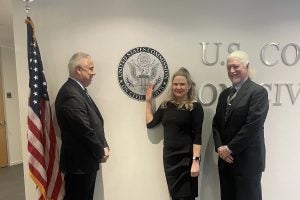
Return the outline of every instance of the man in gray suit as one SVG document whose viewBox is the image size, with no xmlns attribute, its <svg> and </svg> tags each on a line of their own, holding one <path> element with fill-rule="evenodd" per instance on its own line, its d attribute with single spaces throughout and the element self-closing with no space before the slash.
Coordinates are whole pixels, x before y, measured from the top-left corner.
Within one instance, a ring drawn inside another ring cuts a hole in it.
<svg viewBox="0 0 300 200">
<path fill-rule="evenodd" d="M 249 75 L 249 59 L 247 53 L 240 51 L 235 51 L 228 56 L 227 63 L 227 68 L 228 76 L 232 83 L 231 87 L 224 90 L 219 97 L 215 115 L 213 121 L 213 133 L 216 150 L 219 156 L 218 165 L 222 200 L 262 200 L 261 183 L 261 177 L 265 167 L 265 153 L 264 130 L 264 124 L 268 111 L 269 106 L 268 99 L 268 94 L 266 89 L 250 80 Z"/>
<path fill-rule="evenodd" d="M 62 143 L 60 155 L 60 167 L 65 176 L 65 193 L 64 200 L 93 200 L 94 189 L 97 172 L 99 168 L 99 163 L 106 161 L 109 155 L 109 149 L 104 135 L 103 120 L 102 116 L 96 105 L 87 92 L 86 87 L 90 85 L 95 74 L 93 62 L 90 55 L 80 52 L 73 54 L 68 64 L 69 70 L 69 77 L 59 91 L 55 103 L 57 119 L 61 132 Z"/>
</svg>

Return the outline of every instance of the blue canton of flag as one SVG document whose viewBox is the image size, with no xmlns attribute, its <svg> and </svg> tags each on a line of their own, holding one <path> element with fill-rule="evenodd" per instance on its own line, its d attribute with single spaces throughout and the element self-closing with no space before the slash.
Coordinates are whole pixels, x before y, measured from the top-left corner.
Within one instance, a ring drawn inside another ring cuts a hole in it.
<svg viewBox="0 0 300 200">
<path fill-rule="evenodd" d="M 29 73 L 30 81 L 29 79 L 30 97 L 30 105 L 34 112 L 39 116 L 41 115 L 40 103 L 41 99 L 48 101 L 49 99 L 47 89 L 47 85 L 44 74 L 42 60 L 41 62 L 41 57 L 37 41 L 34 39 L 33 34 L 28 34 L 28 57 Z M 30 32 L 33 32 L 32 28 Z"/>
</svg>

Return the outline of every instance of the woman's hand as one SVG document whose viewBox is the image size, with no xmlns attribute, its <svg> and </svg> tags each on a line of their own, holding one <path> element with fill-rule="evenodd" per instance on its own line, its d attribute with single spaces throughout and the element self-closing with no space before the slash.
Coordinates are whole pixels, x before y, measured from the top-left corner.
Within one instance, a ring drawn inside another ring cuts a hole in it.
<svg viewBox="0 0 300 200">
<path fill-rule="evenodd" d="M 146 94 L 146 101 L 148 102 L 152 100 L 153 94 L 153 83 L 152 85 L 151 83 L 147 85 Z"/>
<path fill-rule="evenodd" d="M 147 86 L 146 93 L 146 120 L 146 124 L 147 124 L 153 120 L 152 105 L 153 89 L 153 85 L 149 83 Z"/>
<path fill-rule="evenodd" d="M 200 161 L 198 160 L 193 160 L 191 168 L 191 176 L 194 177 L 198 177 L 200 173 Z"/>
</svg>

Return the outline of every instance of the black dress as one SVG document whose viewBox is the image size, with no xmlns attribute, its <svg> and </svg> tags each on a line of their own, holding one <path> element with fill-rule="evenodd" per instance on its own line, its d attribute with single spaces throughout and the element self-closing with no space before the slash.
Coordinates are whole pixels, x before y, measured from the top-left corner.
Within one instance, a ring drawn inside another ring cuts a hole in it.
<svg viewBox="0 0 300 200">
<path fill-rule="evenodd" d="M 201 140 L 203 116 L 203 108 L 199 102 L 193 102 L 193 108 L 191 111 L 185 108 L 179 108 L 174 104 L 168 101 L 165 107 L 161 105 L 158 110 L 154 113 L 153 120 L 147 124 L 147 128 L 151 128 L 162 122 L 164 129 L 164 142 L 163 155 L 164 169 L 169 191 L 172 198 L 193 197 L 198 197 L 198 177 L 193 178 L 190 174 L 193 152 L 193 144 L 197 144 L 201 145 Z"/>
</svg>

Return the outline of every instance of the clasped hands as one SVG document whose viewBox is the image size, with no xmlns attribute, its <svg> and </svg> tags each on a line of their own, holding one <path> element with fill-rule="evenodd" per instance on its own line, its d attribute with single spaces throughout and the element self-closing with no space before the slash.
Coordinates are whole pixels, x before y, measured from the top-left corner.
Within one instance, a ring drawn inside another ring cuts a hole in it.
<svg viewBox="0 0 300 200">
<path fill-rule="evenodd" d="M 233 163 L 233 159 L 234 160 L 232 155 L 230 154 L 232 153 L 228 147 L 227 145 L 222 145 L 224 146 L 220 146 L 218 149 L 218 153 L 219 157 L 225 161 L 225 162 L 229 163 Z"/>
</svg>

